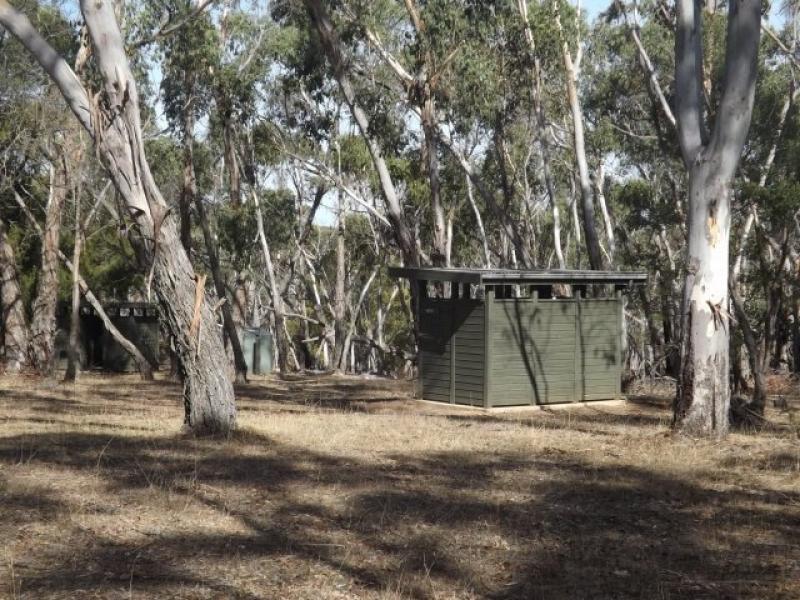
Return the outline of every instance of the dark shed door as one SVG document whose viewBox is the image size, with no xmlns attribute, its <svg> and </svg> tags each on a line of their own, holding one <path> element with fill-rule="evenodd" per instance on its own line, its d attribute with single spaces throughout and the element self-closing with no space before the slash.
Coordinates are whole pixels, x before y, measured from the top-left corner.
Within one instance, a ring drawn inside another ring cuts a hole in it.
<svg viewBox="0 0 800 600">
<path fill-rule="evenodd" d="M 421 376 L 424 398 L 437 401 L 450 402 L 451 394 L 452 313 L 451 308 L 446 300 L 435 300 L 427 299 L 422 304 L 420 323 Z"/>
</svg>

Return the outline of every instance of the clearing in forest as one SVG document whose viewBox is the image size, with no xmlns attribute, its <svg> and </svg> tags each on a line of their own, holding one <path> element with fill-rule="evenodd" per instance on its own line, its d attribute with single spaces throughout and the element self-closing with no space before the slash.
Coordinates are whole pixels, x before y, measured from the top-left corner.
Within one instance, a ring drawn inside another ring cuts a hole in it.
<svg viewBox="0 0 800 600">
<path fill-rule="evenodd" d="M 642 396 L 617 406 L 589 406 L 557 410 L 488 413 L 412 401 L 405 382 L 331 377 L 285 381 L 266 379 L 237 388 L 240 430 L 231 440 L 190 438 L 179 433 L 183 412 L 178 385 L 167 381 L 143 383 L 133 378 L 85 375 L 75 387 L 0 377 L 0 597 L 41 598 L 702 598 L 800 598 L 800 446 L 794 413 L 769 409 L 770 428 L 757 434 L 736 433 L 721 443 L 670 436 L 667 397 Z"/>
</svg>

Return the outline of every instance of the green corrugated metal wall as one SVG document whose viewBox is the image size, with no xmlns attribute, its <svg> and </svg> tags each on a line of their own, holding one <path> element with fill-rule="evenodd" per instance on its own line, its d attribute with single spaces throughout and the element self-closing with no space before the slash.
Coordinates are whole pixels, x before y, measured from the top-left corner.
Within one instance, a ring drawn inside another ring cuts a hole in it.
<svg viewBox="0 0 800 600">
<path fill-rule="evenodd" d="M 488 396 L 492 406 L 559 403 L 595 399 L 615 398 L 619 393 L 620 367 L 619 335 L 621 314 L 620 300 L 611 299 L 554 300 L 514 299 L 489 301 L 489 375 Z"/>
<path fill-rule="evenodd" d="M 484 304 L 481 300 L 456 299 L 455 321 L 454 326 L 455 331 L 454 384 L 454 391 L 453 402 L 460 404 L 469 404 L 477 406 L 484 406 L 485 344 Z"/>
<path fill-rule="evenodd" d="M 622 309 L 620 299 L 588 299 L 577 302 L 579 327 L 578 329 L 576 362 L 577 370 L 576 390 L 584 400 L 607 399 L 617 397 L 621 392 L 621 351 L 620 344 Z"/>
<path fill-rule="evenodd" d="M 480 406 L 504 406 L 557 403 L 614 398 L 620 394 L 620 360 L 621 300 L 616 298 L 538 300 L 534 298 L 496 299 L 491 288 L 486 295 L 486 300 L 420 298 L 420 395 L 428 400 Z"/>
<path fill-rule="evenodd" d="M 525 299 L 501 299 L 490 302 L 490 379 L 489 399 L 493 406 L 536 404 L 573 401 L 575 397 L 575 346 L 576 332 L 575 303 L 561 300 L 535 302 Z"/>
</svg>

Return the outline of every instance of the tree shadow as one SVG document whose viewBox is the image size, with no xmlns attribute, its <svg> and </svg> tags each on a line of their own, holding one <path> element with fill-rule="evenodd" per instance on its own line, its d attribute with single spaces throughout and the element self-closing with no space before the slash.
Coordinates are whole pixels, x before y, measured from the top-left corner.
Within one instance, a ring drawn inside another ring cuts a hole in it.
<svg viewBox="0 0 800 600">
<path fill-rule="evenodd" d="M 244 410 L 262 409 L 265 403 L 343 412 L 371 412 L 376 405 L 407 402 L 411 399 L 412 387 L 410 382 L 403 380 L 353 378 L 331 375 L 296 375 L 289 379 L 271 378 L 253 381 L 247 384 L 237 385 L 235 390 L 239 407 Z"/>
<path fill-rule="evenodd" d="M 241 523 L 247 533 L 194 532 L 184 535 L 161 535 L 141 544 L 102 543 L 89 546 L 78 567 L 69 560 L 72 552 L 51 558 L 62 565 L 42 575 L 26 574 L 25 589 L 36 594 L 69 594 L 80 589 L 100 591 L 123 580 L 153 595 L 172 585 L 195 585 L 233 597 L 260 597 L 217 577 L 200 577 L 180 565 L 200 553 L 207 557 L 225 557 L 235 548 L 236 556 L 266 558 L 293 556 L 339 572 L 365 593 L 386 591 L 405 578 L 403 596 L 432 599 L 442 587 L 487 598 L 548 598 L 737 597 L 781 597 L 786 555 L 796 561 L 800 494 L 776 496 L 767 490 L 720 491 L 702 484 L 628 466 L 599 466 L 580 456 L 562 452 L 556 456 L 476 455 L 466 453 L 400 454 L 391 456 L 393 467 L 329 455 L 281 443 L 253 432 L 245 432 L 219 449 L 209 442 L 178 437 L 110 439 L 101 434 L 41 434 L 0 439 L 0 464 L 16 461 L 18 446 L 37 448 L 29 463 L 97 473 L 113 493 L 161 486 Z M 3 520 L 22 513 L 29 522 L 49 519 L 50 512 L 64 510 L 64 504 L 53 498 L 3 492 Z M 336 489 L 347 499 L 338 507 L 301 500 L 294 488 L 312 483 L 316 489 Z M 771 529 L 770 546 L 751 536 L 755 524 Z M 239 493 L 270 502 L 271 510 L 263 511 L 258 502 L 236 502 Z M 269 447 L 271 455 L 251 455 L 258 446 Z M 776 506 L 795 509 L 776 518 Z M 225 490 L 221 497 L 207 490 Z"/>
<path fill-rule="evenodd" d="M 321 585 L 335 577 L 349 596 L 378 598 L 385 594 L 422 599 L 442 597 L 506 599 L 639 598 L 796 598 L 800 559 L 800 494 L 755 486 L 735 487 L 710 473 L 677 474 L 652 462 L 649 468 L 593 460 L 589 453 L 570 450 L 523 452 L 405 451 L 360 458 L 319 451 L 311 443 L 300 445 L 245 429 L 228 439 L 202 439 L 115 431 L 91 433 L 75 430 L 0 436 L 0 467 L 97 479 L 107 502 L 122 511 L 155 497 L 179 498 L 192 528 L 161 530 L 147 520 L 119 523 L 138 532 L 125 541 L 77 527 L 88 512 L 104 508 L 79 506 L 52 486 L 18 489 L 0 478 L 0 532 L 42 527 L 68 513 L 69 545 L 35 543 L 30 550 L 47 568 L 18 565 L 28 597 L 96 595 L 111 596 L 125 590 L 151 597 L 180 595 L 182 590 L 196 590 L 196 595 L 237 598 L 296 597 L 296 585 L 324 573 Z M 528 418 L 522 424 L 598 434 L 597 427 L 622 423 L 634 428 L 650 428 L 659 412 L 638 420 L 621 420 L 626 416 L 582 409 L 568 419 L 559 416 L 543 424 Z M 451 422 L 518 426 L 515 420 L 481 413 L 431 416 Z M 179 389 L 155 388 L 167 392 L 178 411 Z M 790 465 L 776 452 L 776 472 Z M 247 568 L 258 572 L 241 578 L 230 573 Z"/>
</svg>

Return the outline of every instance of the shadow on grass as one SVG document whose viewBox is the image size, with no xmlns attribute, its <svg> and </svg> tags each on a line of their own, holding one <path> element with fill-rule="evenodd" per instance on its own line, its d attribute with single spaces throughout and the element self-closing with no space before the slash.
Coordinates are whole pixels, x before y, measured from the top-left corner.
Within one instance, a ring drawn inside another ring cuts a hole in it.
<svg viewBox="0 0 800 600">
<path fill-rule="evenodd" d="M 288 379 L 270 378 L 236 386 L 237 399 L 244 410 L 257 409 L 268 403 L 308 407 L 325 410 L 349 412 L 369 412 L 371 405 L 398 402 L 410 401 L 411 383 L 403 380 L 349 378 L 332 375 L 296 375 Z"/>
<path fill-rule="evenodd" d="M 200 440 L 179 436 L 130 436 L 72 431 L 0 437 L 0 466 L 24 464 L 99 478 L 108 497 L 118 501 L 148 491 L 178 496 L 203 510 L 193 529 L 180 533 L 146 532 L 145 542 L 122 543 L 94 536 L 87 537 L 77 558 L 75 548 L 48 547 L 48 570 L 24 572 L 24 591 L 31 596 L 110 595 L 123 588 L 153 597 L 175 593 L 176 589 L 197 589 L 199 595 L 249 599 L 281 596 L 270 583 L 248 584 L 213 568 L 214 563 L 258 561 L 264 581 L 309 577 L 321 568 L 342 578 L 352 595 L 376 597 L 393 590 L 398 596 L 425 599 L 443 596 L 499 599 L 648 598 L 790 598 L 798 589 L 790 585 L 799 575 L 800 492 L 777 494 L 768 489 L 726 489 L 644 468 L 596 463 L 583 453 L 562 451 L 531 456 L 490 452 L 397 453 L 375 461 L 322 453 L 245 430 L 228 440 Z M 41 525 L 69 508 L 68 501 L 33 489 L 17 492 L 0 479 L 0 522 L 19 527 Z M 565 432 L 586 430 L 594 418 L 613 423 L 614 415 L 588 413 L 583 420 L 558 420 Z M 237 532 L 219 531 L 201 519 L 207 512 L 238 523 Z M 475 424 L 509 422 L 492 416 L 475 415 Z M 650 427 L 651 420 L 627 421 L 633 427 Z"/>
<path fill-rule="evenodd" d="M 167 585 L 194 585 L 233 597 L 258 597 L 219 578 L 198 576 L 182 566 L 198 557 L 293 557 L 337 571 L 366 592 L 394 589 L 403 580 L 403 596 L 433 598 L 435 589 L 450 588 L 460 594 L 491 598 L 780 597 L 785 554 L 795 544 L 800 527 L 797 511 L 776 517 L 775 506 L 797 506 L 800 493 L 778 498 L 766 491 L 720 491 L 631 467 L 599 467 L 576 455 L 524 459 L 500 455 L 488 457 L 458 453 L 392 456 L 392 468 L 317 453 L 246 432 L 237 439 L 218 443 L 184 438 L 110 438 L 106 435 L 42 434 L 0 439 L 0 464 L 16 463 L 20 447 L 37 450 L 28 462 L 97 473 L 115 493 L 161 487 L 239 521 L 249 533 L 227 534 L 199 531 L 184 535 L 156 535 L 145 546 L 103 542 L 87 547 L 79 566 L 70 562 L 71 551 L 54 559 L 63 565 L 42 575 L 26 575 L 25 590 L 42 595 L 90 590 L 101 592 L 116 581 L 134 582 L 137 590 L 155 594 Z M 55 499 L 4 492 L 0 511 L 5 522 L 22 513 L 27 521 L 43 521 L 64 505 Z M 299 500 L 293 488 L 310 484 L 317 489 L 335 490 L 347 500 L 339 507 Z M 748 534 L 756 527 L 771 529 L 772 540 L 766 547 Z M 258 502 L 237 502 L 238 493 Z M 225 490 L 223 498 L 207 490 Z"/>
</svg>

